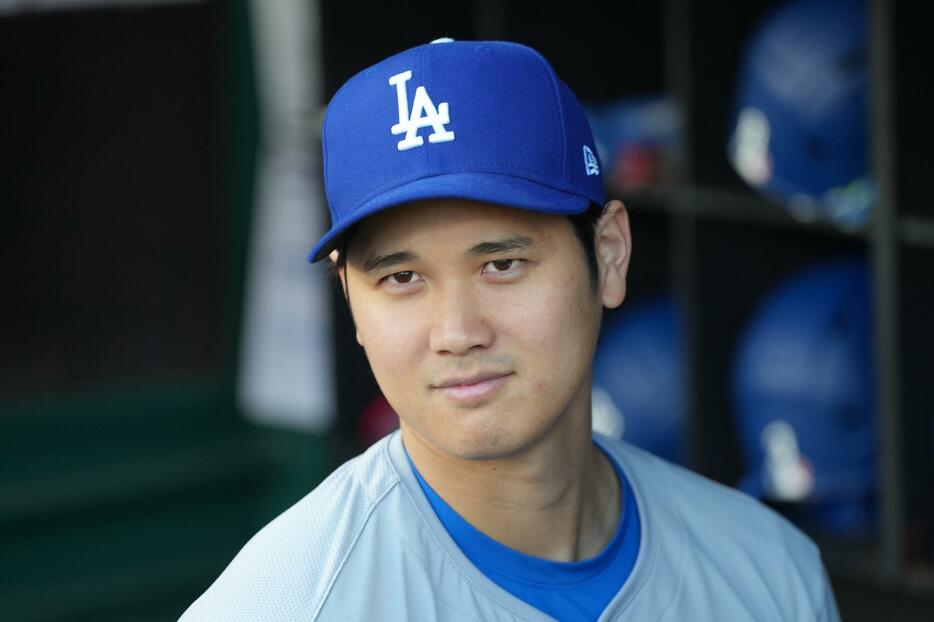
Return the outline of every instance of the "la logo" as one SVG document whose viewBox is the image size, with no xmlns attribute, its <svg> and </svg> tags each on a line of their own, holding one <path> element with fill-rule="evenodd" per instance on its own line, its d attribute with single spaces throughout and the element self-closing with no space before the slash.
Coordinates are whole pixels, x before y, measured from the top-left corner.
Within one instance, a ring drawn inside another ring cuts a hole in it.
<svg viewBox="0 0 934 622">
<path fill-rule="evenodd" d="M 399 121 L 391 127 L 391 131 L 393 135 L 405 134 L 404 138 L 398 142 L 397 147 L 400 152 L 425 144 L 423 138 L 418 135 L 418 129 L 425 127 L 431 127 L 434 131 L 427 136 L 430 143 L 452 142 L 455 138 L 454 132 L 447 129 L 445 125 L 450 123 L 448 102 L 440 102 L 437 108 L 429 96 L 424 86 L 418 86 L 415 92 L 410 115 L 407 90 L 407 83 L 412 77 L 412 71 L 408 70 L 390 77 L 388 83 L 396 87 Z"/>
</svg>

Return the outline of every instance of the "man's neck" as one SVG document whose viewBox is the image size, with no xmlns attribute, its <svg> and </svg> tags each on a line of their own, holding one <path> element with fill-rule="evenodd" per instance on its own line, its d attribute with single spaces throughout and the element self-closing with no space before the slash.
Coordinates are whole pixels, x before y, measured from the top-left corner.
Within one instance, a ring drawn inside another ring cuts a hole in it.
<svg viewBox="0 0 934 622">
<path fill-rule="evenodd" d="M 589 428 L 569 432 L 559 430 L 533 447 L 516 455 L 493 460 L 471 460 L 455 458 L 441 452 L 413 431 L 403 428 L 403 439 L 410 456 L 424 479 L 456 512 L 477 529 L 504 545 L 532 556 L 558 561 L 575 561 L 589 558 L 599 553 L 612 538 L 620 519 L 620 487 L 614 468 L 602 451 L 593 444 Z"/>
</svg>

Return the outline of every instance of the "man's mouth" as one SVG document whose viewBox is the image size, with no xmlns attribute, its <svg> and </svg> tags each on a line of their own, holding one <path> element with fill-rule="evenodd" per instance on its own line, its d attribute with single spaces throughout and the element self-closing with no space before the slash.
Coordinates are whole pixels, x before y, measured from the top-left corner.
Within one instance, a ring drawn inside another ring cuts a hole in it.
<svg viewBox="0 0 934 622">
<path fill-rule="evenodd" d="M 484 372 L 480 373 L 449 378 L 432 386 L 432 388 L 440 392 L 447 397 L 457 402 L 468 403 L 488 399 L 504 385 L 512 374 L 511 372 Z"/>
</svg>

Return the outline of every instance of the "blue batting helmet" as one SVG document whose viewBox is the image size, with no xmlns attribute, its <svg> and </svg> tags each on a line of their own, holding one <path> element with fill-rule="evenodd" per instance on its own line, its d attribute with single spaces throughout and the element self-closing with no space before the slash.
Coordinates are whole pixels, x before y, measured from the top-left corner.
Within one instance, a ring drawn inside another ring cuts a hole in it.
<svg viewBox="0 0 934 622">
<path fill-rule="evenodd" d="M 603 327 L 595 358 L 593 377 L 593 409 L 595 429 L 624 439 L 668 460 L 684 464 L 686 460 L 685 439 L 688 406 L 684 377 L 684 354 L 680 321 L 675 305 L 670 297 L 664 296 L 631 303 L 617 314 L 613 315 Z"/>
<path fill-rule="evenodd" d="M 742 335 L 736 351 L 733 372 L 733 396 L 738 430 L 748 471 L 739 486 L 748 492 L 767 499 L 795 504 L 802 519 L 826 530 L 844 534 L 867 529 L 873 520 L 872 499 L 876 489 L 876 429 L 869 276 L 865 260 L 836 260 L 812 268 L 779 285 L 763 301 Z"/>
<path fill-rule="evenodd" d="M 729 144 L 729 158 L 736 171 L 747 183 L 801 217 L 810 218 L 823 214 L 843 225 L 864 222 L 874 200 L 874 189 L 869 179 L 868 88 L 866 13 L 863 0 L 805 0 L 785 4 L 768 16 L 748 42 L 737 83 Z"/>
</svg>

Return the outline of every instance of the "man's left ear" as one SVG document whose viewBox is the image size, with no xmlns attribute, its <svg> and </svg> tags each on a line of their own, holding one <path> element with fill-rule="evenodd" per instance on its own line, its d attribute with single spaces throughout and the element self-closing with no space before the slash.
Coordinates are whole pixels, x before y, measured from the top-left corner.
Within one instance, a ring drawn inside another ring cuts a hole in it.
<svg viewBox="0 0 934 622">
<path fill-rule="evenodd" d="M 613 200 L 606 204 L 603 214 L 597 224 L 595 234 L 595 246 L 600 278 L 600 291 L 603 305 L 607 308 L 615 308 L 623 302 L 626 292 L 626 280 L 631 252 L 631 235 L 627 210 L 621 201 Z"/>
</svg>

